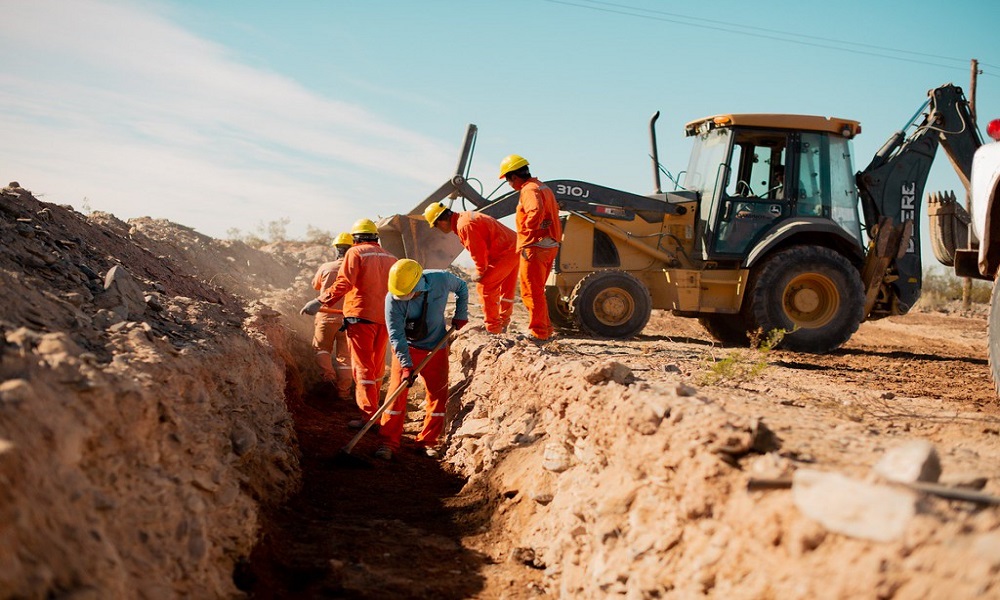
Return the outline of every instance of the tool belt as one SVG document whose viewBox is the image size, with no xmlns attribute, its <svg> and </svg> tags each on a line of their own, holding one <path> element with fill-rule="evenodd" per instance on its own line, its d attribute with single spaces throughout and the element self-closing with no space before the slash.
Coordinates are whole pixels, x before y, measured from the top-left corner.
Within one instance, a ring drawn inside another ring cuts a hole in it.
<svg viewBox="0 0 1000 600">
<path fill-rule="evenodd" d="M 372 324 L 375 323 L 369 320 L 358 317 L 345 317 L 343 323 L 341 327 L 338 331 L 342 331 L 347 330 L 350 325 L 359 324 Z"/>
</svg>

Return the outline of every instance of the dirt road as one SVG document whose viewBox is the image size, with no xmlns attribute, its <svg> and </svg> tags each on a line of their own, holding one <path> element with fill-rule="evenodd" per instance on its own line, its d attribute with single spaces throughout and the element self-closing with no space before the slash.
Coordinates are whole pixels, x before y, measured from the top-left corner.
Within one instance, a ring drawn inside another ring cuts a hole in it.
<svg viewBox="0 0 1000 600">
<path fill-rule="evenodd" d="M 521 501 L 540 474 L 526 476 L 519 486 L 510 483 L 529 460 L 519 446 L 497 452 L 503 459 L 483 458 L 454 441 L 443 462 L 405 453 L 390 464 L 374 461 L 370 469 L 344 469 L 333 458 L 351 436 L 344 424 L 352 415 L 347 407 L 315 399 L 297 417 L 306 486 L 295 500 L 273 516 L 242 585 L 257 598 L 401 597 L 432 598 L 511 598 L 556 597 L 569 591 L 594 589 L 562 580 L 599 571 L 592 561 L 575 570 L 571 560 L 558 568 L 542 559 L 542 550 L 524 541 L 532 535 L 553 541 L 569 534 L 538 519 L 546 501 Z M 563 337 L 539 351 L 515 340 L 500 350 L 504 355 L 535 352 L 548 366 L 590 361 L 613 361 L 628 366 L 639 386 L 681 382 L 735 414 L 749 410 L 765 418 L 782 441 L 781 461 L 858 474 L 865 473 L 881 451 L 898 440 L 918 437 L 937 445 L 945 479 L 986 477 L 986 492 L 1000 493 L 1000 412 L 987 368 L 984 317 L 920 313 L 865 324 L 845 347 L 828 355 L 805 355 L 777 350 L 765 355 L 743 355 L 715 346 L 696 322 L 657 312 L 641 338 L 626 342 Z M 807 597 L 822 589 L 821 597 L 850 597 L 859 588 L 870 592 L 857 597 L 932 597 L 947 586 L 947 569 L 918 576 L 906 569 L 874 568 L 865 576 L 866 555 L 884 553 L 885 546 L 827 542 L 816 558 L 827 566 L 787 573 L 776 567 L 771 582 L 757 583 L 746 574 L 769 563 L 766 557 L 741 556 L 717 568 L 694 589 L 663 574 L 653 587 L 680 598 L 692 590 L 719 597 L 769 597 L 781 590 L 800 590 L 777 597 Z M 777 518 L 761 505 L 759 517 L 746 517 L 728 532 L 730 545 L 736 537 L 756 538 Z M 912 546 L 904 553 L 945 564 L 947 533 L 926 536 L 919 553 Z M 712 366 L 724 361 L 744 366 L 762 358 L 769 365 L 761 374 L 741 375 Z M 630 568 L 636 582 L 644 569 L 661 572 L 672 568 L 666 553 L 644 567 L 641 552 Z M 997 591 L 996 569 L 971 582 L 971 589 Z M 844 583 L 823 585 L 822 578 L 854 570 L 860 588 Z M 712 479 L 719 467 L 714 464 L 686 475 L 679 468 L 672 471 L 677 478 Z M 692 511 L 673 525 L 684 531 L 705 516 Z M 630 584 L 620 576 L 599 588 L 610 595 Z M 473 331 L 466 336 L 465 356 L 487 337 Z M 372 435 L 355 449 L 359 456 L 369 456 L 375 447 Z M 988 522 L 977 527 L 987 530 L 996 525 L 995 509 L 985 509 Z M 673 550 L 679 557 L 696 538 L 690 534 Z M 745 502 L 769 503 L 776 495 L 744 497 Z M 965 515 L 978 508 L 953 503 L 947 507 Z M 453 383 L 460 372 L 460 356 L 453 352 Z M 479 410 L 468 397 L 453 400 L 469 410 Z M 743 587 L 729 588 L 725 578 L 742 579 Z M 699 491 L 700 480 L 679 483 Z M 937 525 L 943 529 L 952 517 L 945 514 Z M 716 507 L 732 501 L 714 497 Z M 682 560 L 675 567 L 679 575 L 686 567 Z M 555 424 L 544 434 L 554 438 Z"/>
</svg>

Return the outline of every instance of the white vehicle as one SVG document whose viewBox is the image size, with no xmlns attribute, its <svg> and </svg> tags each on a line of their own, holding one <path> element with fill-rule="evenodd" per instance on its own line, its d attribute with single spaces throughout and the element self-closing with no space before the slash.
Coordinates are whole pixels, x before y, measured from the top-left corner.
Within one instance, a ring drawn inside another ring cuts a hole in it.
<svg viewBox="0 0 1000 600">
<path fill-rule="evenodd" d="M 971 182 L 972 192 L 972 224 L 974 235 L 981 240 L 978 255 L 978 271 L 982 278 L 994 280 L 988 330 L 989 361 L 995 387 L 1000 381 L 1000 277 L 997 277 L 1000 266 L 1000 143 L 983 144 L 976 152 L 973 161 Z M 991 138 L 1000 142 L 1000 119 L 990 121 L 986 132 Z"/>
</svg>

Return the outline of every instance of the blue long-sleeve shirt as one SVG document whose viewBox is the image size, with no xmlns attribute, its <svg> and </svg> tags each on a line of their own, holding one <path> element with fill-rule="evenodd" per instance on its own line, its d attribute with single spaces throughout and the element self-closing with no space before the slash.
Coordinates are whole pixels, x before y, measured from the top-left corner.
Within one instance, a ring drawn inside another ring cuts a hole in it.
<svg viewBox="0 0 1000 600">
<path fill-rule="evenodd" d="M 413 291 L 423 292 L 408 300 L 402 301 L 394 298 L 391 293 L 385 296 L 385 314 L 391 346 L 402 367 L 412 367 L 413 363 L 409 351 L 409 346 L 425 350 L 433 349 L 446 334 L 445 311 L 450 293 L 454 293 L 456 297 L 454 319 L 468 320 L 468 306 L 469 290 L 465 281 L 449 272 L 441 270 L 425 270 Z M 405 323 L 407 319 L 414 319 L 422 315 L 425 293 L 427 301 L 427 334 L 424 338 L 411 342 L 405 337 Z"/>
</svg>

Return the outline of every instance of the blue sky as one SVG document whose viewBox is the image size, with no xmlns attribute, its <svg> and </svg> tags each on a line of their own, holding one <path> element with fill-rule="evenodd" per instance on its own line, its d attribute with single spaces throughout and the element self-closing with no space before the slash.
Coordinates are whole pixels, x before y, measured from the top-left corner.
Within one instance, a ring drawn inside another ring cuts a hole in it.
<svg viewBox="0 0 1000 600">
<path fill-rule="evenodd" d="M 540 178 L 575 178 L 643 194 L 653 191 L 647 121 L 657 109 L 660 159 L 672 173 L 685 169 L 690 142 L 682 136 L 684 122 L 721 112 L 784 112 L 846 117 L 862 121 L 863 133 L 855 142 L 856 169 L 862 168 L 893 131 L 903 126 L 933 87 L 951 81 L 969 90 L 971 57 L 982 61 L 976 101 L 981 125 L 1000 114 L 1000 39 L 995 32 L 1000 6 L 993 0 L 938 2 L 727 0 L 703 2 L 558 0 L 454 1 L 213 1 L 0 0 L 5 26 L 0 41 L 0 184 L 14 179 L 47 201 L 111 212 L 124 219 L 140 216 L 166 218 L 220 238 L 232 227 L 251 232 L 259 224 L 287 218 L 289 235 L 303 235 L 308 225 L 335 232 L 360 219 L 407 212 L 453 174 L 466 124 L 477 123 L 479 134 L 471 175 L 487 195 L 495 189 L 498 160 L 511 152 L 525 155 Z M 961 187 L 945 158 L 939 153 L 927 191 Z"/>
</svg>

